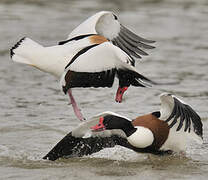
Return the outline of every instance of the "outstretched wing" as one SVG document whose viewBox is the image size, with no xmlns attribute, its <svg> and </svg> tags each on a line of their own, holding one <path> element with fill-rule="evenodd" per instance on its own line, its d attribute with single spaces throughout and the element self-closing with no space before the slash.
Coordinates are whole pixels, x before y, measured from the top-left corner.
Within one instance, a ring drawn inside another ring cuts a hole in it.
<svg viewBox="0 0 208 180">
<path fill-rule="evenodd" d="M 74 137 L 71 131 L 69 134 L 64 137 L 61 141 L 57 143 L 53 149 L 45 156 L 44 155 L 43 159 L 51 160 L 53 161 L 59 158 L 64 157 L 81 157 L 86 155 L 90 155 L 99 151 L 105 148 L 110 148 L 116 146 L 114 145 L 128 146 L 128 143 L 126 139 L 121 137 L 117 135 L 113 135 L 109 137 L 94 137 L 84 138 Z"/>
<path fill-rule="evenodd" d="M 155 47 L 151 45 L 148 45 L 155 42 L 156 41 L 148 40 L 137 35 L 122 25 L 118 20 L 117 16 L 111 12 L 107 11 L 101 11 L 90 17 L 82 23 L 69 34 L 68 39 L 69 40 L 64 41 L 63 40 L 64 43 L 70 40 L 74 40 L 91 35 L 92 34 L 98 34 L 103 36 L 127 53 L 129 56 L 133 56 L 137 58 L 141 58 L 141 55 L 149 55 L 143 50 L 146 49 L 152 49 Z M 74 38 L 77 37 L 79 38 Z"/>
<path fill-rule="evenodd" d="M 170 94 L 164 94 L 160 96 L 161 100 L 161 117 L 166 117 L 164 120 L 168 123 L 170 128 L 175 127 L 176 127 L 176 131 L 184 130 L 184 132 L 190 132 L 192 131 L 200 137 L 202 138 L 203 134 L 203 130 L 202 128 L 203 124 L 202 124 L 200 116 L 193 110 L 191 106 L 187 104 L 175 96 Z"/>
<path fill-rule="evenodd" d="M 42 158 L 45 159 L 51 160 L 53 161 L 61 157 L 79 157 L 92 154 L 106 148 L 114 147 L 116 145 L 120 145 L 126 147 L 131 147 L 127 141 L 125 135 L 122 131 L 118 130 L 108 131 L 97 132 L 93 132 L 91 131 L 91 127 L 95 125 L 99 122 L 99 119 L 101 116 L 104 117 L 108 115 L 112 115 L 120 117 L 123 117 L 112 112 L 107 111 L 93 117 L 89 120 L 83 123 L 71 132 L 64 137 L 61 141 L 57 143 L 51 151 L 45 156 Z"/>
</svg>

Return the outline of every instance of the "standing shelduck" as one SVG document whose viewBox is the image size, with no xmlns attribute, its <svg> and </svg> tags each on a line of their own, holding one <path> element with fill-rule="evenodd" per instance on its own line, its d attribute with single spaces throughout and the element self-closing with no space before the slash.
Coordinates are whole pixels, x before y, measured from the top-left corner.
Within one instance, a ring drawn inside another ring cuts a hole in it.
<svg viewBox="0 0 208 180">
<path fill-rule="evenodd" d="M 123 94 L 130 85 L 145 87 L 154 82 L 138 73 L 134 67 L 135 61 L 132 56 L 140 59 L 140 55 L 148 55 L 141 49 L 150 49 L 155 48 L 148 44 L 155 42 L 140 37 L 130 31 L 118 22 L 118 18 L 112 12 L 102 11 L 89 18 L 72 31 L 67 40 L 59 42 L 59 45 L 49 47 L 45 47 L 34 41 L 26 37 L 17 42 L 14 47 L 13 46 L 10 53 L 13 61 L 30 65 L 35 67 L 45 72 L 47 72 L 61 79 L 61 82 L 64 93 L 68 93 L 75 113 L 80 120 L 84 119 L 72 95 L 71 88 L 78 87 L 112 87 L 115 75 L 119 80 L 119 86 L 116 95 L 116 101 L 121 103 Z"/>
<path fill-rule="evenodd" d="M 145 153 L 160 154 L 185 151 L 187 145 L 188 139 L 195 139 L 197 142 L 202 143 L 203 132 L 201 119 L 197 113 L 187 104 L 175 96 L 167 93 L 160 94 L 161 106 L 160 112 L 158 111 L 138 117 L 132 120 L 112 112 L 105 112 L 95 116 L 90 120 L 82 124 L 77 128 L 72 131 L 61 140 L 43 159 L 55 160 L 61 157 L 78 157 L 95 153 L 105 148 L 114 147 L 116 144 L 133 150 L 137 152 Z"/>
</svg>

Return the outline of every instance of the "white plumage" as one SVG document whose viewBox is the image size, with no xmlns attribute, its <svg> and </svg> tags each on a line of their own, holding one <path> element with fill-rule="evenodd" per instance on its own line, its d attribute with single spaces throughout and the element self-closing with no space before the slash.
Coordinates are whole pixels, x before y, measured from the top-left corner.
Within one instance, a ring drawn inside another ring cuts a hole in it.
<svg viewBox="0 0 208 180">
<path fill-rule="evenodd" d="M 12 60 L 21 63 L 30 65 L 35 67 L 43 71 L 51 74 L 59 78 L 61 77 L 64 71 L 65 67 L 75 55 L 78 52 L 85 47 L 91 45 L 91 44 L 88 38 L 85 38 L 81 40 L 76 42 L 76 43 L 73 41 L 63 45 L 58 45 L 47 47 L 45 47 L 32 40 L 29 38 L 23 38 L 18 45 L 18 47 L 12 49 L 13 54 L 12 56 Z"/>
<path fill-rule="evenodd" d="M 152 131 L 147 128 L 141 126 L 138 126 L 134 127 L 138 129 L 133 133 L 133 134 L 128 137 L 127 138 L 128 142 L 133 146 L 139 148 L 144 148 L 149 146 L 153 143 L 154 139 L 154 135 L 153 135 Z"/>
<path fill-rule="evenodd" d="M 89 50 L 85 53 L 79 56 L 66 70 L 66 71 L 69 69 L 73 71 L 80 72 L 99 72 L 104 71 L 115 68 L 128 68 L 136 70 L 131 66 L 127 64 L 131 64 L 130 63 L 128 55 L 118 48 L 110 43 L 111 42 L 105 42 Z"/>
</svg>

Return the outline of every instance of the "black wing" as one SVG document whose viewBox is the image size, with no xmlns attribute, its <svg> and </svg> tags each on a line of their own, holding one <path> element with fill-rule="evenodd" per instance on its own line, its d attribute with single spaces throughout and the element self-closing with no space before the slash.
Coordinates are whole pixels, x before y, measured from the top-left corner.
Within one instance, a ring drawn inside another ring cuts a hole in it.
<svg viewBox="0 0 208 180">
<path fill-rule="evenodd" d="M 141 58 L 140 54 L 141 55 L 145 55 L 143 56 L 149 55 L 144 51 L 141 49 L 152 49 L 156 47 L 147 44 L 154 43 L 155 41 L 145 39 L 135 34 L 126 28 L 122 25 L 121 24 L 121 28 L 118 36 L 115 38 L 111 40 L 113 44 L 117 46 L 127 53 L 130 57 L 133 56 L 137 58 Z"/>
<path fill-rule="evenodd" d="M 174 106 L 173 110 L 171 114 L 166 121 L 167 122 L 171 121 L 172 120 L 171 124 L 168 126 L 171 128 L 176 124 L 178 119 L 179 119 L 179 124 L 177 128 L 177 131 L 179 131 L 183 126 L 185 124 L 184 128 L 184 132 L 188 131 L 189 132 L 191 131 L 191 127 L 193 127 L 194 132 L 199 136 L 202 138 L 203 134 L 203 130 L 202 128 L 203 124 L 202 124 L 200 116 L 188 105 L 183 103 L 177 99 L 178 98 L 173 97 L 174 101 Z"/>
<path fill-rule="evenodd" d="M 138 72 L 127 69 L 118 69 L 116 72 L 117 76 L 119 80 L 119 86 L 121 87 L 128 86 L 133 85 L 131 86 L 144 87 L 151 87 L 152 85 L 156 85 L 157 83 L 149 79 L 141 74 L 138 73 Z"/>
<path fill-rule="evenodd" d="M 76 137 L 72 136 L 72 135 L 71 131 L 69 134 L 64 137 L 61 141 L 57 143 L 53 149 L 46 155 L 42 158 L 49 160 L 54 161 L 62 157 L 68 158 L 77 157 L 81 157 L 86 155 L 90 155 L 94 153 L 98 152 L 105 148 L 111 148 L 115 146 L 115 145 L 119 145 L 133 150 L 137 152 L 144 153 L 150 153 L 158 155 L 161 155 L 172 154 L 172 151 L 168 150 L 169 151 L 163 151 L 157 150 L 150 148 L 143 148 L 145 149 L 140 148 L 136 148 L 129 144 L 126 138 L 124 138 L 118 135 L 113 135 L 109 137 L 92 137 L 86 138 Z"/>
<path fill-rule="evenodd" d="M 121 145 L 125 147 L 128 147 L 128 143 L 126 139 L 121 137 L 117 135 L 113 135 L 109 137 L 92 137 L 86 138 L 76 137 L 72 136 L 72 135 L 71 131 L 69 134 L 64 137 L 61 141 L 57 143 L 53 149 L 45 156 L 42 158 L 45 159 L 51 160 L 53 161 L 59 158 L 64 157 L 81 157 L 86 155 L 90 155 L 99 151 L 105 148 L 110 148 L 115 146 L 116 145 Z"/>
<path fill-rule="evenodd" d="M 69 88 L 80 87 L 85 87 L 83 88 L 92 87 L 96 87 L 94 88 L 101 87 L 112 87 L 115 77 L 116 69 L 110 69 L 112 70 L 108 70 L 100 72 L 77 72 L 68 70 L 65 75 L 64 77 L 65 85 L 62 86 L 62 88 L 65 94 L 66 94 Z"/>
</svg>

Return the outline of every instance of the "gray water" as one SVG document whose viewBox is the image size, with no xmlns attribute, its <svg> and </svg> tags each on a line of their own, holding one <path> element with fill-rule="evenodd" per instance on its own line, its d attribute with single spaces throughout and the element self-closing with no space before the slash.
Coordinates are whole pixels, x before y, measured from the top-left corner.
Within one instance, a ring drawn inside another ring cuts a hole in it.
<svg viewBox="0 0 208 180">
<path fill-rule="evenodd" d="M 0 7 L 0 179 L 35 179 L 93 179 L 197 179 L 207 179 L 208 173 L 208 149 L 207 126 L 208 115 L 207 111 L 208 101 L 208 5 L 206 0 L 129 0 L 87 0 L 83 1 L 77 0 L 72 1 L 64 0 L 55 1 L 43 0 L 0 0 Z M 175 85 L 151 88 L 147 89 L 130 87 L 124 97 L 122 105 L 114 102 L 115 92 L 117 88 L 117 81 L 112 89 L 74 89 L 73 93 L 85 117 L 89 118 L 95 114 L 108 110 L 116 112 L 131 118 L 159 109 L 160 103 L 158 95 L 165 91 L 170 92 L 182 97 L 187 102 L 199 113 L 202 118 L 204 126 L 204 145 L 200 145 L 193 143 L 188 147 L 185 157 L 177 156 L 171 156 L 163 157 L 142 155 L 120 147 L 106 149 L 94 155 L 81 158 L 61 159 L 55 162 L 43 161 L 42 157 L 62 138 L 80 123 L 74 116 L 72 108 L 68 103 L 68 97 L 61 92 L 58 80 L 48 74 L 28 66 L 11 62 L 9 55 L 9 49 L 23 36 L 29 37 L 44 45 L 54 45 L 59 41 L 65 39 L 72 29 L 88 17 L 101 10 L 110 10 L 118 14 L 120 21 L 138 34 L 147 38 L 156 40 L 156 49 L 149 51 L 150 56 L 144 57 L 142 62 L 137 62 L 137 68 L 142 73 L 155 81 L 166 82 L 179 82 Z"/>
</svg>

